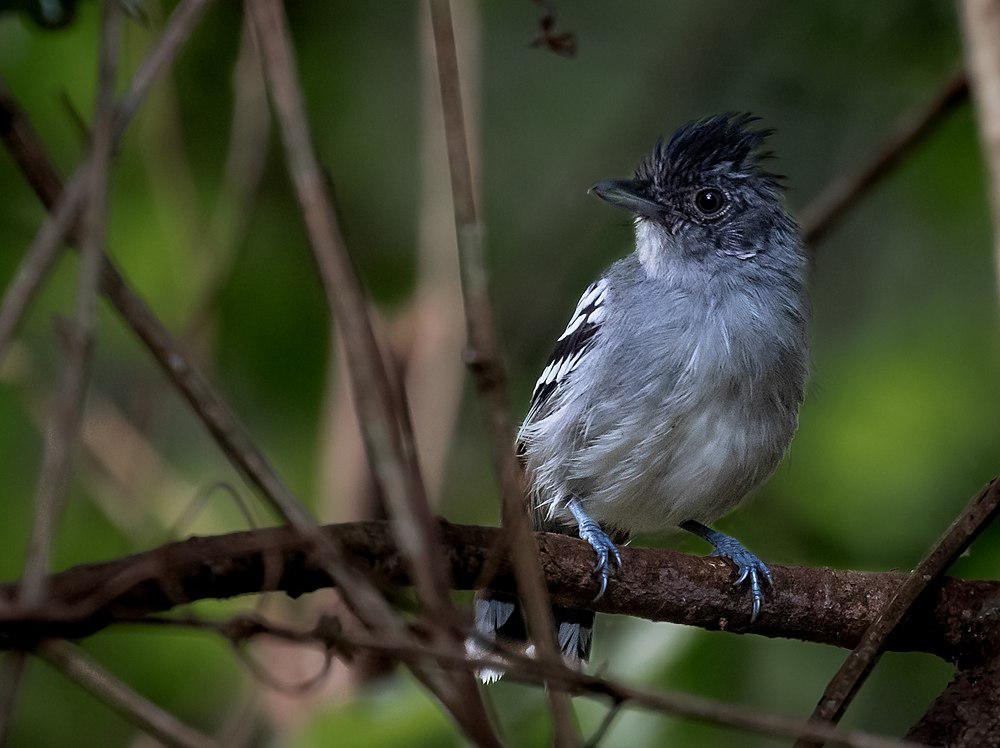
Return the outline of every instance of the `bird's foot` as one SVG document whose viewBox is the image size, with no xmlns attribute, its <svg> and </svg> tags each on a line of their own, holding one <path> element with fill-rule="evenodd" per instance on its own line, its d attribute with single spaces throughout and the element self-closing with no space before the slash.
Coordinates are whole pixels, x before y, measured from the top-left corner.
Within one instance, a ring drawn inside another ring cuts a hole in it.
<svg viewBox="0 0 1000 748">
<path fill-rule="evenodd" d="M 597 560 L 593 572 L 599 579 L 597 593 L 593 599 L 594 603 L 603 596 L 606 590 L 609 578 L 612 572 L 620 569 L 622 564 L 620 553 L 611 539 L 598 523 L 586 515 L 576 500 L 570 502 L 569 507 L 578 524 L 578 536 L 593 548 L 597 556 Z"/>
<path fill-rule="evenodd" d="M 748 581 L 752 597 L 752 613 L 750 622 L 754 623 L 757 619 L 764 601 L 764 586 L 771 586 L 773 582 L 771 573 L 765 564 L 755 555 L 749 551 L 736 539 L 715 530 L 697 521 L 687 520 L 680 524 L 681 528 L 698 536 L 710 543 L 715 549 L 709 556 L 727 559 L 734 564 L 737 575 L 734 585 L 740 586 Z"/>
<path fill-rule="evenodd" d="M 721 537 L 715 538 L 711 541 L 715 546 L 715 550 L 709 556 L 727 559 L 733 563 L 738 576 L 734 582 L 735 586 L 741 586 L 748 581 L 752 599 L 752 613 L 750 622 L 754 623 L 757 619 L 764 601 L 763 587 L 772 585 L 773 581 L 771 573 L 767 566 L 755 555 L 746 549 L 739 541 L 732 537 L 717 533 Z"/>
<path fill-rule="evenodd" d="M 586 541 L 594 550 L 597 556 L 597 561 L 593 571 L 594 575 L 599 577 L 599 589 L 592 601 L 598 601 L 606 591 L 608 580 L 612 572 L 621 568 L 621 557 L 619 551 L 610 538 L 599 526 L 596 522 L 588 521 L 580 524 L 579 531 L 580 538 Z"/>
</svg>

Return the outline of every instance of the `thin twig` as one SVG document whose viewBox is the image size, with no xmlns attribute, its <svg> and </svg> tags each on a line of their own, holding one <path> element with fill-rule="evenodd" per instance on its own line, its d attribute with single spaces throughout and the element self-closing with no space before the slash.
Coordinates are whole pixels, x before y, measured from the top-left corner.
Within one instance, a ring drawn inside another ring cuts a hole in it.
<svg viewBox="0 0 1000 748">
<path fill-rule="evenodd" d="M 348 658 L 359 650 L 382 652 L 402 662 L 434 660 L 445 669 L 504 668 L 512 680 L 532 684 L 558 684 L 569 691 L 594 698 L 610 699 L 614 709 L 629 706 L 772 737 L 807 737 L 830 740 L 843 745 L 869 748 L 908 745 L 892 739 L 810 723 L 797 719 L 674 691 L 653 692 L 631 687 L 609 679 L 588 675 L 558 662 L 543 662 L 506 649 L 502 653 L 470 656 L 420 642 L 403 641 L 344 632 L 335 620 L 321 618 L 311 630 L 301 630 L 274 623 L 259 616 L 243 616 L 220 622 L 192 616 L 175 618 L 155 617 L 133 622 L 140 625 L 176 626 L 209 631 L 221 636 L 237 646 L 250 639 L 260 636 L 269 636 L 300 644 L 318 644 L 331 653 Z"/>
<path fill-rule="evenodd" d="M 76 295 L 75 326 L 68 342 L 67 357 L 46 436 L 45 447 L 35 499 L 34 523 L 26 554 L 22 601 L 27 607 L 38 605 L 46 595 L 45 585 L 53 537 L 62 509 L 71 471 L 72 459 L 83 410 L 94 336 L 98 280 L 107 224 L 109 173 L 113 142 L 112 131 L 114 120 L 114 91 L 120 43 L 122 18 L 116 0 L 104 0 L 92 144 L 85 184 L 87 196 L 82 223 L 81 258 Z"/>
<path fill-rule="evenodd" d="M 7 654 L 0 665 L 0 746 L 7 746 L 13 726 L 13 718 L 28 658 L 26 651 L 12 651 Z"/>
<path fill-rule="evenodd" d="M 235 488 L 230 484 L 224 481 L 217 481 L 199 489 L 168 531 L 170 537 L 182 537 L 195 520 L 208 505 L 214 493 L 220 491 L 229 498 L 242 515 L 249 528 L 257 528 L 258 524 L 247 503 Z"/>
<path fill-rule="evenodd" d="M 153 737 L 169 745 L 181 748 L 207 748 L 218 746 L 212 739 L 192 728 L 134 691 L 124 683 L 106 671 L 79 649 L 67 642 L 50 641 L 42 644 L 37 651 L 39 655 L 68 678 L 89 691 L 100 700 Z"/>
<path fill-rule="evenodd" d="M 1000 479 L 994 479 L 972 498 L 960 514 L 928 554 L 917 566 L 887 604 L 882 608 L 860 641 L 827 686 L 810 719 L 837 724 L 880 657 L 890 637 L 928 588 L 934 584 L 1000 512 Z M 799 742 L 800 748 L 813 745 L 807 742 Z"/>
<path fill-rule="evenodd" d="M 445 126 L 468 338 L 468 362 L 487 413 L 494 465 L 500 482 L 504 525 L 513 533 L 509 544 L 533 640 L 542 658 L 557 658 L 559 653 L 551 610 L 537 559 L 537 549 L 530 531 L 522 487 L 522 476 L 514 454 L 506 381 L 494 321 L 482 246 L 482 228 L 477 215 L 463 110 L 453 25 L 449 0 L 431 0 L 431 18 Z M 556 742 L 561 745 L 579 745 L 569 699 L 554 689 L 549 692 Z"/>
<path fill-rule="evenodd" d="M 241 474 L 276 506 L 277 511 L 293 524 L 309 526 L 311 519 L 208 382 L 192 365 L 162 324 L 109 260 L 105 259 L 102 269 L 101 289 L 163 369 L 170 380 L 185 398 Z M 26 114 L 6 89 L 0 88 L 0 123 L 6 122 L 9 126 L 3 129 L 5 143 L 44 205 L 51 210 L 65 191 L 69 203 L 72 180 L 64 187 L 52 163 L 31 127 Z M 187 38 L 210 0 L 182 0 L 170 17 L 160 41 L 137 72 L 125 100 L 118 110 L 115 133 L 120 135 L 161 67 L 168 63 L 179 47 L 179 41 Z M 82 190 L 78 188 L 75 194 L 82 195 Z"/>
<path fill-rule="evenodd" d="M 37 136 L 26 117 L 20 115 L 19 108 L 5 84 L 0 79 L 0 135 L 33 188 L 54 215 L 46 221 L 20 266 L 5 296 L 0 315 L 0 362 L 9 342 L 41 284 L 59 256 L 63 239 L 72 226 L 86 192 L 88 165 L 84 161 L 62 189 L 54 168 L 49 164 Z M 200 19 L 210 0 L 182 0 L 172 14 L 158 42 L 133 77 L 130 86 L 115 111 L 112 141 L 117 144 L 160 72 L 172 63 L 180 49 Z"/>
<path fill-rule="evenodd" d="M 218 394 L 184 354 L 179 346 L 145 303 L 131 288 L 106 255 L 102 266 L 101 289 L 191 407 L 237 470 L 302 537 L 305 542 L 321 555 L 321 566 L 335 578 L 339 587 L 354 608 L 363 612 L 366 621 L 390 631 L 399 629 L 401 624 L 387 603 L 369 582 L 342 565 L 337 547 L 319 534 L 314 519 L 293 494 Z M 64 189 L 56 170 L 30 125 L 27 115 L 7 91 L 5 96 L 0 94 L 0 131 L 6 145 L 44 205 L 51 208 Z M 171 16 L 157 46 L 149 55 L 137 73 L 116 119 L 116 135 L 120 135 L 161 66 L 165 65 L 192 31 L 209 0 L 182 0 Z"/>
<path fill-rule="evenodd" d="M 625 704 L 625 702 L 615 700 L 609 707 L 604 717 L 598 727 L 587 741 L 583 748 L 597 748 L 606 735 Z"/>
<path fill-rule="evenodd" d="M 936 126 L 968 96 L 968 81 L 964 70 L 958 69 L 927 102 L 904 114 L 896 121 L 891 132 L 872 158 L 859 169 L 833 181 L 802 212 L 801 222 L 803 238 L 808 245 L 814 246 L 879 182 L 898 166 L 905 157 L 931 133 Z"/>
<path fill-rule="evenodd" d="M 1000 0 L 962 0 L 959 4 L 965 39 L 965 54 L 971 78 L 981 144 L 990 179 L 990 197 L 994 221 L 994 242 L 997 291 L 1000 295 Z"/>
<path fill-rule="evenodd" d="M 25 314 L 41 287 L 43 281 L 61 255 L 64 239 L 77 217 L 78 204 L 66 198 L 77 191 L 71 183 L 57 202 L 53 211 L 43 222 L 32 242 L 22 258 L 14 275 L 4 294 L 0 310 L 0 364 L 4 360 L 7 350 Z M 0 81 L 0 97 L 5 94 Z M 77 176 L 78 180 L 86 177 L 85 173 Z"/>
<path fill-rule="evenodd" d="M 347 254 L 328 191 L 326 179 L 317 159 L 308 126 L 290 37 L 282 4 L 273 0 L 252 0 L 247 4 L 254 18 L 267 81 L 285 148 L 287 166 L 301 207 L 329 307 L 342 332 L 358 411 L 358 416 L 371 462 L 396 521 L 401 548 L 413 559 L 416 584 L 429 610 L 445 609 L 446 586 L 442 562 L 434 547 L 436 528 L 420 483 L 409 475 L 400 436 L 400 415 L 393 412 L 391 387 L 368 317 L 367 301 Z"/>
<path fill-rule="evenodd" d="M 46 583 L 54 533 L 63 509 L 71 471 L 75 444 L 79 433 L 91 360 L 96 314 L 96 301 L 100 264 L 107 223 L 109 170 L 111 158 L 115 84 L 120 48 L 122 16 L 114 0 L 103 0 L 93 135 L 86 169 L 79 181 L 88 194 L 81 227 L 81 259 L 76 292 L 75 321 L 59 386 L 49 418 L 41 467 L 34 500 L 34 518 L 26 553 L 20 603 L 29 607 L 38 606 L 47 594 Z M 55 252 L 74 217 L 69 206 L 55 214 L 62 225 L 50 228 L 55 221 L 47 221 L 40 234 L 49 238 L 50 245 L 41 244 L 42 257 L 38 277 L 39 281 L 54 259 Z M 4 705 L 12 708 L 27 664 L 13 661 L 5 674 L 12 679 L 4 685 L 4 691 L 10 694 Z M 33 295 L 30 289 L 20 298 L 26 308 Z M 5 713 L 4 722 L 8 722 L 12 714 Z"/>
<path fill-rule="evenodd" d="M 191 340 L 204 331 L 214 312 L 221 293 L 234 268 L 239 246 L 245 236 L 267 161 L 271 121 L 260 58 L 249 17 L 244 15 L 238 54 L 232 73 L 232 92 L 233 100 L 229 139 L 221 189 L 207 231 L 211 246 L 211 261 L 204 281 L 184 323 L 182 339 Z"/>
<path fill-rule="evenodd" d="M 411 568 L 423 604 L 434 619 L 446 623 L 457 620 L 449 595 L 448 571 L 439 547 L 438 529 L 428 503 L 416 461 L 416 451 L 407 414 L 395 410 L 393 391 L 369 320 L 367 300 L 346 250 L 325 177 L 317 159 L 307 121 L 287 20 L 281 0 L 249 0 L 247 7 L 253 16 L 268 86 L 284 144 L 287 167 L 298 198 L 332 316 L 337 320 L 344 342 L 360 424 L 370 462 L 380 484 L 390 512 L 394 534 Z M 438 687 L 451 696 L 449 709 L 474 740 L 497 745 L 473 679 L 469 675 Z"/>
</svg>

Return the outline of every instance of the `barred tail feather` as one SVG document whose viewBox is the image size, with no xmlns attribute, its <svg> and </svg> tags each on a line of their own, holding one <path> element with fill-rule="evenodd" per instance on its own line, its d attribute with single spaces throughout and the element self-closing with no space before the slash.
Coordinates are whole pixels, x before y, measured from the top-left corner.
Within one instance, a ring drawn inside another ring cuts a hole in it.
<svg viewBox="0 0 1000 748">
<path fill-rule="evenodd" d="M 520 644 L 528 655 L 534 652 L 534 647 L 528 642 L 526 628 L 520 602 L 515 597 L 491 592 L 489 598 L 477 595 L 475 602 L 475 631 L 483 638 L 489 640 L 499 639 L 516 646 Z M 570 667 L 581 667 L 588 660 L 591 648 L 594 612 L 553 606 L 553 615 L 557 630 L 557 640 L 564 660 Z M 496 682 L 503 676 L 503 670 L 495 668 L 482 668 L 476 673 L 482 682 L 487 684 Z M 485 650 L 479 642 L 470 640 L 466 644 L 466 650 L 472 656 L 484 654 Z"/>
</svg>

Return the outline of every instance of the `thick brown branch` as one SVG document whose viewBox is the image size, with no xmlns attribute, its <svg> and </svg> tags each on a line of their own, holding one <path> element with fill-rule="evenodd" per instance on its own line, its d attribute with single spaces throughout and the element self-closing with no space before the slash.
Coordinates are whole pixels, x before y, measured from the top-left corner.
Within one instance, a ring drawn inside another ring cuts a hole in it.
<svg viewBox="0 0 1000 748">
<path fill-rule="evenodd" d="M 1000 657 L 994 656 L 975 664 L 960 668 L 949 685 L 935 700 L 927 712 L 907 735 L 907 739 L 926 745 L 956 748 L 977 748 L 981 746 L 995 745 L 1000 731 Z"/>
<path fill-rule="evenodd" d="M 595 591 L 592 569 L 592 552 L 587 544 L 565 535 L 537 534 L 542 570 L 555 603 L 739 633 L 754 633 L 853 648 L 908 575 L 897 572 L 878 573 L 814 568 L 773 566 L 775 587 L 756 625 L 749 627 L 749 601 L 732 587 L 731 567 L 723 561 L 662 550 L 623 548 L 623 568 L 598 604 L 590 603 Z M 17 587 L 13 583 L 0 587 L 0 649 L 25 646 L 42 637 L 83 637 L 119 619 L 131 619 L 201 599 L 229 597 L 276 589 L 295 596 L 332 585 L 309 541 L 289 527 L 269 529 L 190 539 L 110 562 L 75 567 L 49 578 L 51 601 L 33 612 L 15 606 Z M 1000 582 L 945 580 L 924 596 L 889 639 L 888 650 L 929 652 L 951 661 L 976 654 L 993 636 L 988 614 L 1000 596 Z M 372 521 L 324 526 L 322 533 L 342 546 L 344 553 L 387 583 L 408 584 L 406 568 L 385 522 Z M 492 555 L 500 529 L 441 523 L 441 536 L 456 589 L 472 589 Z M 498 590 L 514 590 L 509 565 L 505 560 L 490 585 Z"/>
</svg>

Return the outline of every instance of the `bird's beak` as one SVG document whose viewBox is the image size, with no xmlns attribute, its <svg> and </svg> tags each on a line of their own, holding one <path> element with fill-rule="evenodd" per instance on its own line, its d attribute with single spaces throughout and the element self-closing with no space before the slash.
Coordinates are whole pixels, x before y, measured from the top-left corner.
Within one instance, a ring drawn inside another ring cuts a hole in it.
<svg viewBox="0 0 1000 748">
<path fill-rule="evenodd" d="M 632 180 L 606 180 L 596 184 L 588 191 L 592 194 L 616 207 L 622 208 L 638 215 L 651 218 L 663 216 L 664 208 L 649 197 L 643 184 Z"/>
</svg>

